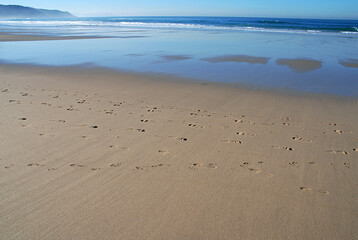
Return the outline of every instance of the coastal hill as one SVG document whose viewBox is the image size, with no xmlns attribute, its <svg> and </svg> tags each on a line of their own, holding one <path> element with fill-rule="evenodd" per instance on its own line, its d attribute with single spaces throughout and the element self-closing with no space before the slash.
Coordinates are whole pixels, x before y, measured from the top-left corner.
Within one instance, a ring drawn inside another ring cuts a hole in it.
<svg viewBox="0 0 358 240">
<path fill-rule="evenodd" d="M 39 9 L 17 5 L 0 5 L 0 18 L 67 18 L 76 17 L 71 14 L 72 13 L 56 10 L 51 10 Z"/>
</svg>

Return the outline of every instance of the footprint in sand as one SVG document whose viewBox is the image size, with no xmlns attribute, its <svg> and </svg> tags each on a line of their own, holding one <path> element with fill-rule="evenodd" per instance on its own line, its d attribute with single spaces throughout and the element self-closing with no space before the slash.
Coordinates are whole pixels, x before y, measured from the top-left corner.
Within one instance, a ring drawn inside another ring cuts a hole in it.
<svg viewBox="0 0 358 240">
<path fill-rule="evenodd" d="M 221 140 L 222 143 L 229 143 L 238 144 L 242 144 L 242 141 L 236 140 Z"/>
<path fill-rule="evenodd" d="M 90 126 L 90 128 L 98 129 L 97 128 L 99 127 L 95 125 L 96 126 Z"/>
<path fill-rule="evenodd" d="M 150 120 L 145 119 L 143 119 L 139 121 L 146 123 Z"/>
<path fill-rule="evenodd" d="M 163 150 L 158 150 L 159 153 L 164 154 L 168 154 L 170 152 Z"/>
<path fill-rule="evenodd" d="M 244 135 L 246 134 L 242 132 L 238 132 L 235 134 L 243 136 Z"/>
<path fill-rule="evenodd" d="M 92 171 L 100 170 L 102 168 L 91 168 Z"/>
<path fill-rule="evenodd" d="M 344 163 L 344 165 L 346 168 L 350 168 L 350 165 L 348 163 Z"/>
<path fill-rule="evenodd" d="M 19 118 L 19 120 L 24 121 L 28 120 L 26 119 L 28 118 Z"/>
<path fill-rule="evenodd" d="M 313 141 L 311 140 L 305 140 L 301 137 L 296 136 L 292 138 L 293 140 L 300 141 L 308 143 L 311 143 Z"/>
<path fill-rule="evenodd" d="M 353 151 L 358 152 L 358 148 L 354 149 L 353 150 Z"/>
<path fill-rule="evenodd" d="M 43 133 L 40 133 L 39 136 L 43 136 L 52 137 L 56 137 L 56 135 Z"/>
<path fill-rule="evenodd" d="M 5 169 L 8 169 L 16 165 L 12 164 L 10 165 L 5 166 Z"/>
<path fill-rule="evenodd" d="M 243 123 L 243 120 L 237 119 L 233 121 L 236 123 Z"/>
<path fill-rule="evenodd" d="M 147 112 L 154 112 L 159 109 L 157 107 L 153 107 L 153 108 L 147 110 Z"/>
<path fill-rule="evenodd" d="M 318 190 L 318 193 L 322 194 L 329 195 L 329 192 L 325 190 Z"/>
<path fill-rule="evenodd" d="M 110 145 L 109 148 L 112 149 L 116 149 L 127 150 L 130 148 L 116 145 Z"/>
<path fill-rule="evenodd" d="M 342 134 L 344 132 L 341 130 L 334 130 L 334 132 L 338 134 Z"/>
<path fill-rule="evenodd" d="M 71 164 L 68 166 L 75 167 L 82 167 L 80 168 L 85 167 L 83 164 Z"/>
<path fill-rule="evenodd" d="M 35 163 L 30 163 L 26 166 L 32 167 L 33 166 L 44 166 L 46 165 Z"/>
<path fill-rule="evenodd" d="M 345 151 L 339 150 L 328 150 L 327 152 L 335 154 L 339 154 L 348 155 L 349 153 Z"/>
<path fill-rule="evenodd" d="M 111 167 L 118 167 L 122 164 L 120 163 L 114 163 L 109 166 Z"/>
<path fill-rule="evenodd" d="M 293 161 L 294 162 L 289 162 L 289 165 L 297 167 L 299 167 L 297 162 Z"/>
<path fill-rule="evenodd" d="M 271 177 L 275 176 L 274 175 L 263 171 L 264 170 L 254 168 L 250 168 L 248 167 L 249 163 L 250 162 L 245 162 L 239 166 L 243 168 L 244 168 L 256 174 L 261 174 Z"/>
<path fill-rule="evenodd" d="M 312 191 L 312 188 L 306 187 L 300 187 L 300 190 L 303 191 Z"/>
<path fill-rule="evenodd" d="M 160 164 L 148 166 L 141 166 L 143 167 L 137 166 L 136 169 L 139 170 L 148 170 L 150 168 L 156 168 L 160 167 L 171 166 L 170 164 L 164 164 L 160 163 Z"/>
<path fill-rule="evenodd" d="M 88 136 L 81 136 L 82 139 L 92 139 L 92 137 Z"/>
<path fill-rule="evenodd" d="M 190 169 L 197 170 L 201 168 L 208 168 L 217 169 L 217 164 L 215 163 L 209 163 L 205 165 L 205 164 L 198 163 L 194 163 L 188 168 Z"/>
<path fill-rule="evenodd" d="M 294 149 L 290 147 L 285 147 L 284 149 L 287 151 L 293 151 Z"/>
</svg>

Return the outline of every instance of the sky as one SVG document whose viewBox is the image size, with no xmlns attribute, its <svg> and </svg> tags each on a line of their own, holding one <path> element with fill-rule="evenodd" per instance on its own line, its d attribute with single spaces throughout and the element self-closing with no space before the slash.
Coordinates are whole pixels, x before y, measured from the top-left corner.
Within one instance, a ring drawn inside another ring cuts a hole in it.
<svg viewBox="0 0 358 240">
<path fill-rule="evenodd" d="M 20 0 L 4 1 L 0 0 L 0 4 L 12 4 L 28 6 L 47 9 L 55 9 L 68 11 L 75 15 L 80 17 L 99 16 L 221 16 L 244 17 L 269 17 L 308 18 L 351 19 L 358 19 L 358 0 Z"/>
</svg>

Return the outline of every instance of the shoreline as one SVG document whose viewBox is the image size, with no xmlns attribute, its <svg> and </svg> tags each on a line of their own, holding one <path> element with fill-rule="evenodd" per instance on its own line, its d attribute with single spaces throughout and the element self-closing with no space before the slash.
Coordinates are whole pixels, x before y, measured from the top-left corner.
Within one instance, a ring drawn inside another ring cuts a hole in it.
<svg viewBox="0 0 358 240">
<path fill-rule="evenodd" d="M 97 39 L 110 38 L 112 37 L 96 36 L 84 36 L 86 37 L 80 36 L 48 36 L 44 35 L 28 34 L 25 35 L 21 34 L 3 33 L 1 30 L 0 33 L 0 42 L 9 42 L 28 41 L 40 41 L 59 40 L 72 40 L 93 39 Z"/>
<path fill-rule="evenodd" d="M 115 239 L 119 236 L 125 239 L 353 239 L 358 234 L 356 213 L 358 152 L 358 99 L 318 95 L 289 94 L 277 91 L 245 89 L 226 84 L 190 82 L 179 78 L 170 78 L 166 75 L 155 75 L 124 73 L 105 68 L 55 67 L 9 64 L 0 64 L 0 128 L 2 133 L 0 137 L 0 236 L 5 239 L 74 239 Z"/>
</svg>

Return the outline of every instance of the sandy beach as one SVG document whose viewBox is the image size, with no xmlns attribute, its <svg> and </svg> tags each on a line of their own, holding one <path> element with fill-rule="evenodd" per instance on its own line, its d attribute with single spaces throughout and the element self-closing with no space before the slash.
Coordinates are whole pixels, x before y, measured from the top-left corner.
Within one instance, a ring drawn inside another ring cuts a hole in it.
<svg viewBox="0 0 358 240">
<path fill-rule="evenodd" d="M 358 234 L 357 190 L 358 128 L 358 99 L 318 95 L 307 95 L 240 88 L 228 85 L 203 82 L 197 83 L 162 76 L 128 74 L 100 68 L 72 67 L 48 67 L 2 64 L 0 83 L 0 239 L 9 239 L 355 239 Z"/>
</svg>

